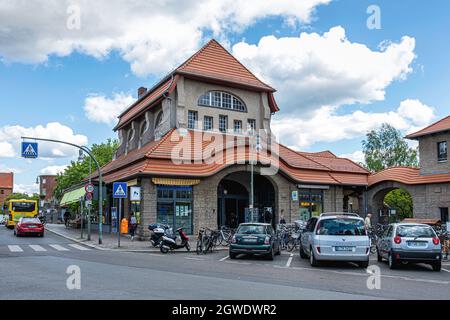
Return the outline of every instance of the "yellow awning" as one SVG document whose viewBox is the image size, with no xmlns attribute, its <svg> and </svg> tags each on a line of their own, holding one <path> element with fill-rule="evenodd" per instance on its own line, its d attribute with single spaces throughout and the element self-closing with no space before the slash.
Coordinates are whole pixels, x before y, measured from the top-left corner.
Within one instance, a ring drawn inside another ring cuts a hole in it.
<svg viewBox="0 0 450 320">
<path fill-rule="evenodd" d="M 200 183 L 200 179 L 184 179 L 166 178 L 152 178 L 152 182 L 157 185 L 163 185 L 182 186 L 189 186 L 196 185 Z"/>
<path fill-rule="evenodd" d="M 77 202 L 79 201 L 81 197 L 84 197 L 86 192 L 84 187 L 81 187 L 81 188 L 70 191 L 65 193 L 62 198 L 60 204 L 61 206 L 66 205 Z"/>
</svg>

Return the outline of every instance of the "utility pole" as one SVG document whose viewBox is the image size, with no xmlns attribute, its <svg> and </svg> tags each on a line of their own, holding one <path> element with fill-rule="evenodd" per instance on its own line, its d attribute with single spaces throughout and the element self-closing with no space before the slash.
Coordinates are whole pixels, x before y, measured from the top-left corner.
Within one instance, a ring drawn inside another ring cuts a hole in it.
<svg viewBox="0 0 450 320">
<path fill-rule="evenodd" d="M 49 139 L 30 137 L 21 137 L 22 139 L 26 139 L 40 141 L 59 143 L 72 146 L 82 150 L 87 153 L 96 165 L 98 171 L 99 177 L 99 206 L 98 235 L 99 233 L 98 239 L 98 243 L 102 245 L 102 234 L 103 214 L 103 187 L 102 189 L 103 183 L 103 179 L 100 166 L 98 162 L 94 156 L 93 157 L 92 151 L 88 147 L 76 145 L 76 144 L 64 141 L 59 140 Z"/>
</svg>

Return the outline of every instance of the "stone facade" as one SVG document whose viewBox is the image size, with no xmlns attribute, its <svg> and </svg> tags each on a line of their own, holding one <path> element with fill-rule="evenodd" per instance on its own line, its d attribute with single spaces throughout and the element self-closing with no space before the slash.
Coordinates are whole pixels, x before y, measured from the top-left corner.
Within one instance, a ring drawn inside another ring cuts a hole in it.
<svg viewBox="0 0 450 320">
<path fill-rule="evenodd" d="M 447 141 L 447 146 L 450 142 L 450 132 L 444 132 L 436 134 L 424 136 L 419 138 L 420 167 L 420 171 L 422 175 L 424 175 L 450 173 L 450 163 L 449 159 L 445 161 L 438 161 L 438 149 L 437 144 L 443 141 Z"/>
</svg>

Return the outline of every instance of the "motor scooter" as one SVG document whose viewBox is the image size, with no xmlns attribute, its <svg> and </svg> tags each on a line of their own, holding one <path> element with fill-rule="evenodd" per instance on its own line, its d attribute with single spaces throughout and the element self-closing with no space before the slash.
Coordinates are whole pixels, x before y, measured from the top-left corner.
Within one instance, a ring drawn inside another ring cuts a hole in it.
<svg viewBox="0 0 450 320">
<path fill-rule="evenodd" d="M 190 251 L 190 247 L 189 238 L 183 230 L 183 228 L 178 228 L 175 235 L 171 236 L 167 235 L 164 235 L 160 244 L 160 251 L 165 254 L 173 250 L 182 248 L 186 248 L 187 251 Z"/>
<path fill-rule="evenodd" d="M 157 247 L 160 246 L 162 238 L 165 235 L 169 235 L 173 234 L 172 230 L 168 225 L 160 224 L 150 224 L 148 228 L 151 232 L 150 241 L 153 247 Z"/>
</svg>

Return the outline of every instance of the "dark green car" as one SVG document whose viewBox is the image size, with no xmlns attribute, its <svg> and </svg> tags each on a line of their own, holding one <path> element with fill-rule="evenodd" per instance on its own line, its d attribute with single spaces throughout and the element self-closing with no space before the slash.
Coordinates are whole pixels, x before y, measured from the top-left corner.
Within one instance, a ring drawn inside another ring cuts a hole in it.
<svg viewBox="0 0 450 320">
<path fill-rule="evenodd" d="M 278 237 L 272 226 L 266 223 L 241 223 L 238 228 L 230 243 L 229 254 L 230 259 L 235 259 L 238 254 L 252 254 L 265 255 L 268 259 L 273 260 L 275 255 L 280 255 L 280 242 Z"/>
</svg>

